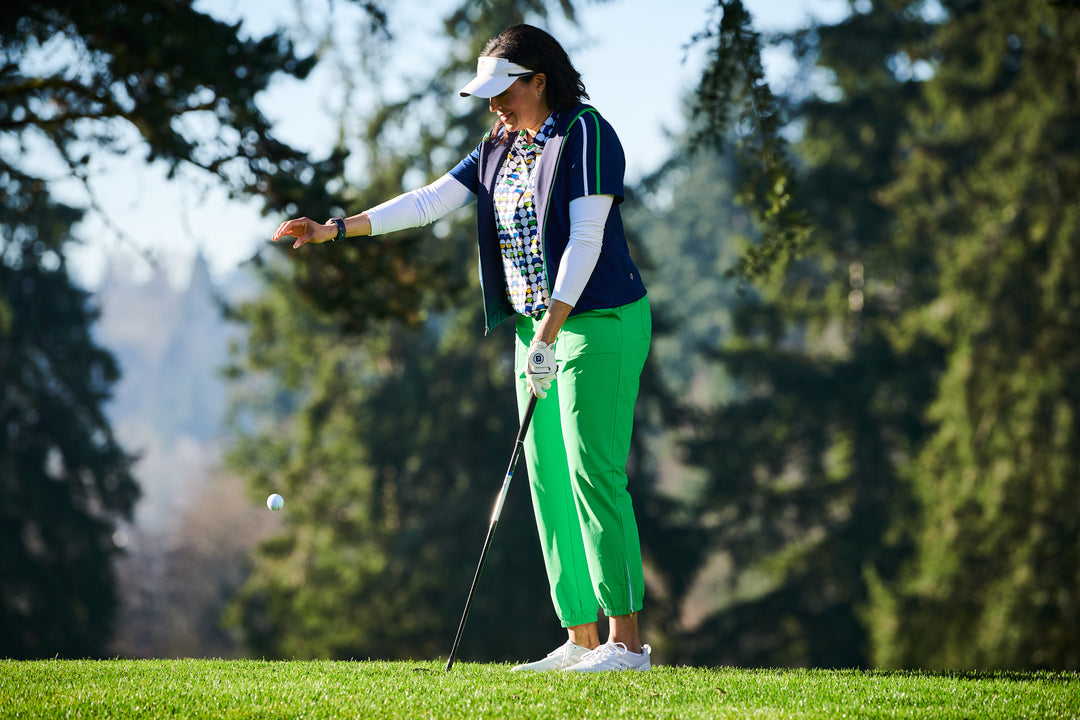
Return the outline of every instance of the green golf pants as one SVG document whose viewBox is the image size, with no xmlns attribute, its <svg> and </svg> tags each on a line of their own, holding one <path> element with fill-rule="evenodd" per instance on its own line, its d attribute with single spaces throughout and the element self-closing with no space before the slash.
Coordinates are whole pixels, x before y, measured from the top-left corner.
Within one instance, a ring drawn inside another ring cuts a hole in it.
<svg viewBox="0 0 1080 720">
<path fill-rule="evenodd" d="M 642 562 L 637 526 L 627 483 L 626 469 L 640 376 L 652 338 L 650 306 L 647 297 L 619 308 L 589 311 L 568 318 L 559 333 L 555 350 L 559 371 L 545 398 L 538 401 L 524 447 L 533 504 L 554 607 L 564 628 L 597 621 L 599 607 L 608 616 L 628 615 L 642 609 L 644 590 Z M 519 414 L 523 414 L 530 395 L 524 377 L 527 349 L 539 321 L 519 315 L 516 326 L 516 362 Z"/>
</svg>

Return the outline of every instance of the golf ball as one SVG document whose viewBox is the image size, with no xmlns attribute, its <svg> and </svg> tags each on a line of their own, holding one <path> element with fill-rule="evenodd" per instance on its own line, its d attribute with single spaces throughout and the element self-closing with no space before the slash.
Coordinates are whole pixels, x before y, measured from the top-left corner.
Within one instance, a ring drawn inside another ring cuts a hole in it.
<svg viewBox="0 0 1080 720">
<path fill-rule="evenodd" d="M 280 510 L 284 504 L 284 498 L 280 495 L 275 493 L 268 496 L 266 503 L 268 508 L 273 511 Z"/>
</svg>

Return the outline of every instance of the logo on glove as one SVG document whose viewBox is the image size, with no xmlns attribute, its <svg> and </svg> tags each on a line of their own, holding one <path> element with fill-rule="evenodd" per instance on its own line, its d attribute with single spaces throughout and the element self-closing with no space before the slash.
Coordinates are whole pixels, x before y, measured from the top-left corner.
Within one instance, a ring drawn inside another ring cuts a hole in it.
<svg viewBox="0 0 1080 720">
<path fill-rule="evenodd" d="M 544 355 L 541 353 L 535 353 L 533 357 L 533 362 L 535 365 L 539 365 L 543 363 L 545 359 Z"/>
</svg>

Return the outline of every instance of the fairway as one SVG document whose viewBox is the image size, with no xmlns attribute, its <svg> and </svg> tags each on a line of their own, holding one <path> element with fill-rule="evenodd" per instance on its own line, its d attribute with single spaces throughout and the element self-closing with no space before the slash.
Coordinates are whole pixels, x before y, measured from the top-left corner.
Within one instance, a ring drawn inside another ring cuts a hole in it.
<svg viewBox="0 0 1080 720">
<path fill-rule="evenodd" d="M 0 718 L 268 718 L 563 718 L 956 718 L 1046 719 L 1080 718 L 1080 673 L 903 673 L 807 670 L 743 670 L 724 668 L 659 667 L 648 673 L 573 674 L 569 673 L 511 674 L 507 665 L 459 663 L 447 674 L 441 662 L 295 662 L 200 660 L 16 661 L 0 660 Z"/>
</svg>

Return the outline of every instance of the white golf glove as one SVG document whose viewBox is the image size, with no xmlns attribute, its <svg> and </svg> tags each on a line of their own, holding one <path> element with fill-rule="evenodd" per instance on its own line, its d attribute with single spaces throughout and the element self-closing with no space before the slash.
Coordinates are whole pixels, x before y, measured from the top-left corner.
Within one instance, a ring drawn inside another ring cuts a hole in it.
<svg viewBox="0 0 1080 720">
<path fill-rule="evenodd" d="M 530 392 L 538 398 L 542 399 L 546 397 L 546 393 L 559 369 L 555 362 L 554 343 L 550 344 L 543 341 L 534 339 L 530 344 L 528 351 L 528 357 L 525 375 L 530 388 Z"/>
</svg>

